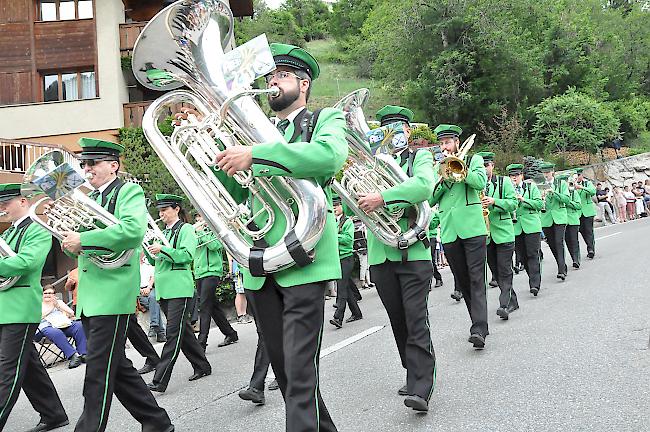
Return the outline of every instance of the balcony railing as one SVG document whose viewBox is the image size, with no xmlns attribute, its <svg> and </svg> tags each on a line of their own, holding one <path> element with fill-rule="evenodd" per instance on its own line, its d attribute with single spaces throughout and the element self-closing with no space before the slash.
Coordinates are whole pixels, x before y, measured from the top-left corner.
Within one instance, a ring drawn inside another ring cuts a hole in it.
<svg viewBox="0 0 650 432">
<path fill-rule="evenodd" d="M 46 153 L 55 149 L 64 149 L 63 146 L 24 141 L 19 141 L 0 138 L 0 171 L 22 174 L 37 158 Z M 72 162 L 72 157 L 71 160 L 66 162 Z"/>
<path fill-rule="evenodd" d="M 137 22 L 124 24 L 120 24 L 120 49 L 122 56 L 131 56 L 133 48 L 138 37 L 148 22 L 144 21 L 145 22 Z"/>
<path fill-rule="evenodd" d="M 134 102 L 123 104 L 124 122 L 124 127 L 141 127 L 144 114 L 146 110 L 154 101 L 143 101 L 141 102 Z M 175 104 L 168 109 L 166 115 L 170 116 L 176 113 L 180 112 L 181 108 L 190 105 L 184 104 Z"/>
</svg>

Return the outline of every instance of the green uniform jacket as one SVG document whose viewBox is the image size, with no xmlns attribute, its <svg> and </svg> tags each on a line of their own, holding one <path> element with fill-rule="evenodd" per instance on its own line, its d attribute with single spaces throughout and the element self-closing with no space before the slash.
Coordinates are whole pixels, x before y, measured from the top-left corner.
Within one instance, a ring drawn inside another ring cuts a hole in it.
<svg viewBox="0 0 650 432">
<path fill-rule="evenodd" d="M 522 234 L 540 233 L 542 230 L 540 212 L 544 204 L 541 197 L 541 193 L 535 183 L 522 183 L 522 193 L 523 201 L 518 201 L 517 216 L 514 226 L 514 230 L 515 236 Z"/>
<path fill-rule="evenodd" d="M 428 228 L 428 238 L 433 239 L 437 238 L 437 229 L 440 224 L 440 220 L 437 209 L 432 209 L 432 214 L 431 221 Z"/>
<path fill-rule="evenodd" d="M 339 222 L 338 227 L 338 239 L 339 259 L 347 258 L 353 254 L 354 228 L 354 224 L 351 218 L 345 217 L 343 214 L 342 218 L 343 220 Z"/>
<path fill-rule="evenodd" d="M 213 233 L 201 236 L 200 240 L 204 245 L 196 248 L 196 251 L 194 257 L 194 277 L 198 279 L 210 276 L 216 276 L 221 277 L 223 274 L 223 246 Z M 197 237 L 197 243 L 199 240 Z"/>
<path fill-rule="evenodd" d="M 147 224 L 144 192 L 139 185 L 132 183 L 125 183 L 120 190 L 116 202 L 114 215 L 120 222 L 104 229 L 96 229 L 80 233 L 82 250 L 78 258 L 79 278 L 77 292 L 77 316 L 121 315 L 134 313 L 136 302 L 140 287 L 140 251 Z M 102 269 L 90 261 L 88 257 L 115 252 L 119 252 L 131 249 L 136 250 L 127 263 L 121 267 L 113 269 Z M 106 209 L 115 193 L 115 188 L 107 196 L 104 205 Z M 101 204 L 101 194 L 96 201 Z"/>
<path fill-rule="evenodd" d="M 581 203 L 581 212 L 582 216 L 587 217 L 592 217 L 596 215 L 596 205 L 593 201 L 593 197 L 596 193 L 596 188 L 592 182 L 588 180 L 584 179 L 583 184 L 583 189 L 578 190 L 579 195 Z"/>
<path fill-rule="evenodd" d="M 479 155 L 473 155 L 469 163 L 467 178 L 462 182 L 451 182 L 443 181 L 435 188 L 431 203 L 439 205 L 438 213 L 441 227 L 441 240 L 443 244 L 454 242 L 458 238 L 465 239 L 488 234 L 483 216 L 480 193 L 486 186 L 487 178 L 483 158 Z M 438 180 L 438 169 L 434 169 L 435 184 Z"/>
<path fill-rule="evenodd" d="M 561 225 L 567 223 L 567 213 L 566 206 L 570 200 L 567 181 L 554 180 L 554 186 L 552 191 L 547 192 L 545 200 L 545 212 L 541 214 L 542 227 L 549 227 L 554 224 Z"/>
<path fill-rule="evenodd" d="M 178 220 L 171 229 L 164 229 L 163 233 L 172 247 L 163 246 L 160 252 L 155 258 L 155 266 L 154 279 L 156 296 L 157 300 L 179 298 L 193 298 L 195 285 L 191 267 L 192 261 L 197 248 L 197 240 L 194 229 L 191 225 Z"/>
<path fill-rule="evenodd" d="M 404 209 L 403 215 L 398 223 L 404 233 L 409 227 L 409 213 L 414 211 L 411 206 L 430 199 L 432 193 L 434 176 L 433 171 L 433 157 L 430 151 L 421 150 L 416 153 L 412 163 L 412 175 L 405 181 L 382 192 L 385 205 L 391 210 Z M 369 265 L 381 264 L 387 261 L 402 261 L 403 251 L 389 246 L 379 241 L 368 229 L 368 261 Z M 431 260 L 430 248 L 421 241 L 416 241 L 407 250 L 407 261 Z M 404 153 L 404 157 L 401 166 L 405 173 L 408 169 L 408 153 Z"/>
<path fill-rule="evenodd" d="M 12 257 L 6 257 L 0 258 L 0 275 L 4 278 L 16 276 L 21 276 L 11 288 L 0 292 L 0 324 L 8 324 L 39 323 L 41 319 L 42 294 L 41 275 L 44 264 L 52 245 L 51 235 L 45 230 L 28 218 L 20 223 L 18 228 L 14 229 L 10 228 L 3 233 L 2 237 L 17 254 Z M 18 250 L 16 250 L 16 244 L 21 236 L 23 232 Z"/>
<path fill-rule="evenodd" d="M 255 177 L 280 176 L 314 180 L 323 187 L 328 200 L 328 210 L 326 223 L 321 237 L 315 248 L 315 261 L 304 267 L 293 266 L 280 272 L 273 273 L 274 280 L 281 286 L 287 287 L 323 281 L 340 279 L 341 275 L 340 262 L 338 258 L 337 226 L 332 207 L 332 195 L 329 181 L 340 170 L 347 158 L 348 147 L 345 135 L 345 121 L 342 111 L 331 108 L 324 108 L 320 113 L 310 141 L 303 142 L 299 133 L 294 139 L 294 131 L 301 126 L 299 121 L 302 116 L 298 115 L 285 131 L 284 138 L 291 143 L 279 142 L 271 142 L 254 145 L 252 151 L 253 161 L 252 170 Z M 267 243 L 272 246 L 282 240 L 286 224 L 276 205 L 272 202 L 272 207 L 276 217 L 272 230 L 264 237 Z M 248 199 L 248 191 L 243 189 L 232 179 L 219 170 L 215 174 L 238 202 L 243 202 Z M 259 290 L 265 282 L 265 277 L 253 277 L 247 268 L 242 268 L 245 289 Z M 265 224 L 267 218 L 261 215 L 254 220 L 259 227 Z M 254 213 L 261 205 L 256 199 L 253 205 Z"/>
<path fill-rule="evenodd" d="M 517 202 L 514 187 L 509 177 L 493 176 L 491 181 L 487 181 L 487 191 L 486 195 L 495 199 L 494 204 L 489 207 L 490 236 L 488 240 L 498 244 L 514 242 L 514 232 L 512 218 L 512 214 L 517 208 Z"/>
<path fill-rule="evenodd" d="M 582 205 L 578 191 L 575 189 L 569 192 L 570 200 L 567 204 L 567 225 L 580 225 L 580 218 L 582 214 Z"/>
</svg>

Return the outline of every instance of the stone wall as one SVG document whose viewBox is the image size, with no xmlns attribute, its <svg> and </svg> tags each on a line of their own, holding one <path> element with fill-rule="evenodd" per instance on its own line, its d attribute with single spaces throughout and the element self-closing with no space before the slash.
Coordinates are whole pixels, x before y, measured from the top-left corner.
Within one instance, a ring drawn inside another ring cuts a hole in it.
<svg viewBox="0 0 650 432">
<path fill-rule="evenodd" d="M 585 177 L 593 180 L 621 187 L 630 185 L 632 182 L 643 181 L 650 179 L 650 152 L 637 155 L 613 160 L 606 162 L 583 167 Z"/>
</svg>

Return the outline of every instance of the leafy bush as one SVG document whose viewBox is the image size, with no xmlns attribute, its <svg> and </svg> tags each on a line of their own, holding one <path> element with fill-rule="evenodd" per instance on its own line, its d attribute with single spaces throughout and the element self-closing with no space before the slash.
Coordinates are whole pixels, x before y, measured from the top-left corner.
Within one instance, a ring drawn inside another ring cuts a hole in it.
<svg viewBox="0 0 650 432">
<path fill-rule="evenodd" d="M 233 284 L 232 279 L 228 278 L 224 278 L 220 284 L 216 287 L 215 292 L 216 297 L 219 302 L 223 304 L 232 305 L 234 301 L 236 293 Z"/>
<path fill-rule="evenodd" d="M 647 131 L 650 126 L 650 99 L 644 98 L 636 97 L 629 100 L 624 100 L 613 102 L 609 104 L 621 121 L 621 130 L 625 141 L 630 140 L 635 138 Z"/>
</svg>

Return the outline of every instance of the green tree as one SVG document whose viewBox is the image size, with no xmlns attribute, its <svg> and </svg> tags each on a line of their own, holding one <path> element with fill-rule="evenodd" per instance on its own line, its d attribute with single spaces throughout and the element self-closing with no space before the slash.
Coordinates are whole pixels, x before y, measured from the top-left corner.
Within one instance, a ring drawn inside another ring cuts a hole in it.
<svg viewBox="0 0 650 432">
<path fill-rule="evenodd" d="M 240 45 L 265 32 L 269 42 L 276 42 L 287 43 L 299 46 L 303 46 L 305 42 L 304 34 L 302 29 L 292 14 L 292 13 L 284 9 L 270 10 L 262 0 L 254 0 L 254 13 L 253 17 L 245 17 L 235 22 L 235 33 L 236 43 Z"/>
<path fill-rule="evenodd" d="M 330 11 L 326 4 L 321 0 L 286 0 L 281 9 L 291 14 L 295 19 L 297 24 L 302 30 L 303 37 L 307 42 L 315 39 L 323 39 L 328 33 L 328 23 L 330 15 Z"/>
</svg>

